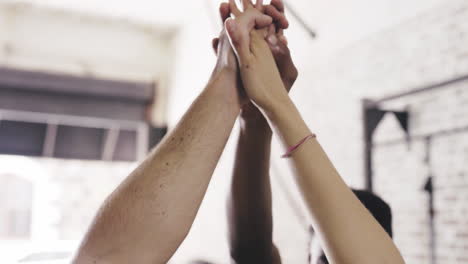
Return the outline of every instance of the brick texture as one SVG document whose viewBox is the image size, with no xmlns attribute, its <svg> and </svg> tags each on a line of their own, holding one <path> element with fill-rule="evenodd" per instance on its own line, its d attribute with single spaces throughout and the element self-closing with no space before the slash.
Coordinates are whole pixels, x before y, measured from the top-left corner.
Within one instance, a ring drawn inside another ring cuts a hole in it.
<svg viewBox="0 0 468 264">
<path fill-rule="evenodd" d="M 418 88 L 468 75 L 468 22 L 468 2 L 463 0 L 448 1 L 437 8 L 406 21 L 385 31 L 377 33 L 346 48 L 323 65 L 310 67 L 306 72 L 312 77 L 306 76 L 298 84 L 309 88 L 299 90 L 294 96 L 309 123 L 316 127 L 322 142 L 340 171 L 350 185 L 363 188 L 363 140 L 361 98 L 379 98 L 392 94 L 414 90 Z M 436 257 L 439 263 L 449 264 L 468 263 L 468 130 L 463 128 L 468 126 L 468 81 L 461 81 L 447 86 L 391 101 L 382 105 L 386 108 L 400 110 L 408 107 L 410 114 L 410 132 L 413 140 L 407 144 L 396 120 L 390 115 L 385 118 L 376 132 L 374 159 L 376 191 L 393 207 L 395 239 L 408 264 L 430 263 L 429 195 L 422 190 L 428 176 L 433 174 L 435 187 L 435 203 Z M 429 148 L 423 136 L 433 135 Z M 425 161 L 427 151 L 432 158 L 429 166 Z"/>
</svg>

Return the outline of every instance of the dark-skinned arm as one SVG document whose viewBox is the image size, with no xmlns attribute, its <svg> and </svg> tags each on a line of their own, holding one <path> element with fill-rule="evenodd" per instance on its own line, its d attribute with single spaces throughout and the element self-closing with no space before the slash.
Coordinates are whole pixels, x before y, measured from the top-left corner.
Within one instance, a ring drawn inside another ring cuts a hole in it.
<svg viewBox="0 0 468 264">
<path fill-rule="evenodd" d="M 240 129 L 233 173 L 230 198 L 228 202 L 228 217 L 230 236 L 230 249 L 233 260 L 238 264 L 257 263 L 280 264 L 281 260 L 279 252 L 272 240 L 272 197 L 269 171 L 270 167 L 270 156 L 272 132 L 268 123 L 261 113 L 253 104 L 249 103 L 243 107 L 240 119 Z M 257 6 L 260 10 L 264 11 L 274 19 L 276 25 L 269 28 L 267 40 L 281 74 L 285 87 L 289 91 L 297 77 L 297 70 L 292 60 L 287 43 L 283 35 L 283 30 L 289 25 L 285 16 L 283 3 L 279 0 L 273 0 L 270 5 L 263 7 Z"/>
</svg>

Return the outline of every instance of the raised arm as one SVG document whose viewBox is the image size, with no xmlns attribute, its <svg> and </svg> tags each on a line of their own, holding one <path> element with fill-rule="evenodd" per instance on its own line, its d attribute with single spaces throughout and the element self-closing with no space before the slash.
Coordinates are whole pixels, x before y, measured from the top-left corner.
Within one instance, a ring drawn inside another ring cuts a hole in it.
<svg viewBox="0 0 468 264">
<path fill-rule="evenodd" d="M 316 139 L 312 139 L 305 142 L 297 151 L 292 154 L 291 163 L 294 170 L 295 179 L 300 189 L 312 216 L 313 225 L 321 241 L 327 256 L 331 263 L 361 264 L 366 263 L 404 263 L 398 250 L 388 235 L 346 185 Z M 226 25 L 231 40 L 239 60 L 244 87 L 249 97 L 262 111 L 286 146 L 294 146 L 302 139 L 312 134 L 285 90 L 271 52 L 263 38 L 258 32 L 252 30 L 251 14 L 253 5 L 242 14 L 238 14 L 236 20 L 227 20 Z"/>
<path fill-rule="evenodd" d="M 231 257 L 239 264 L 248 263 L 260 263 L 277 264 L 281 263 L 280 255 L 272 240 L 272 202 L 269 170 L 270 166 L 270 155 L 272 132 L 267 121 L 256 107 L 250 103 L 242 108 L 240 120 L 240 132 L 237 145 L 231 189 L 231 194 L 228 205 L 228 215 Z M 287 75 L 284 80 L 295 80 L 295 76 Z M 286 46 L 281 43 L 281 51 L 288 51 Z M 290 67 L 295 67 L 291 62 Z"/>
<path fill-rule="evenodd" d="M 262 117 L 255 120 L 253 117 L 241 118 L 241 131 L 238 140 L 231 189 L 231 194 L 228 204 L 228 213 L 229 233 L 231 257 L 237 264 L 250 263 L 279 263 L 279 256 L 274 249 L 272 238 L 271 188 L 270 186 L 269 169 L 271 137 L 271 131 L 266 121 Z"/>
<path fill-rule="evenodd" d="M 270 177 L 269 173 L 270 165 L 270 152 L 272 132 L 266 120 L 258 109 L 250 102 L 242 108 L 240 119 L 240 129 L 234 166 L 230 197 L 228 201 L 228 218 L 230 238 L 230 249 L 232 258 L 237 264 L 252 263 L 260 263 L 277 264 L 281 263 L 279 252 L 272 242 L 272 214 Z M 270 25 L 267 39 L 281 73 L 284 84 L 289 90 L 297 77 L 297 70 L 292 61 L 282 30 L 289 25 L 284 15 L 284 8 L 281 0 L 273 0 L 270 5 L 257 7 L 272 17 L 276 25 Z M 230 16 L 230 5 L 224 2 L 220 9 L 223 21 Z"/>
<path fill-rule="evenodd" d="M 225 33 L 221 38 L 218 53 L 218 63 L 208 84 L 191 106 L 179 123 L 147 158 L 107 199 L 102 206 L 89 229 L 73 262 L 77 264 L 122 263 L 166 263 L 183 241 L 190 229 L 213 173 L 239 112 L 243 100 L 236 84 L 238 77 L 236 67 L 229 67 L 237 64 Z"/>
</svg>

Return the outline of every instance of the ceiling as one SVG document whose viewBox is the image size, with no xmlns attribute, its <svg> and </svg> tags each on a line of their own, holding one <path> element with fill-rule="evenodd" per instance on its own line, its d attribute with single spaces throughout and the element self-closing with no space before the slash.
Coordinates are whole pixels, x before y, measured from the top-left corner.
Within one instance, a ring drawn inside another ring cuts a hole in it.
<svg viewBox="0 0 468 264">
<path fill-rule="evenodd" d="M 183 7 L 179 1 L 147 0 L 111 0 L 82 0 L 78 1 L 74 0 L 7 0 L 13 2 L 28 2 L 40 5 L 76 10 L 82 12 L 99 14 L 116 17 L 127 18 L 134 21 L 155 24 L 170 25 L 170 26 L 183 24 L 188 14 L 188 12 L 204 2 L 203 0 L 197 1 L 183 1 Z"/>
<path fill-rule="evenodd" d="M 368 35 L 400 22 L 405 19 L 412 17 L 436 5 L 450 0 L 352 0 L 289 0 L 290 6 L 294 7 L 306 22 L 313 28 L 318 31 L 319 38 L 311 43 L 318 54 L 327 54 L 345 46 Z M 6 0 L 17 2 L 30 2 L 41 5 L 50 5 L 56 7 L 95 13 L 110 16 L 125 18 L 142 23 L 172 26 L 183 26 L 194 19 L 198 19 L 194 10 L 203 10 L 204 15 L 208 9 L 215 16 L 217 7 L 221 0 L 184 0 L 180 1 L 166 0 L 79 0 Z M 306 33 L 292 20 L 291 35 L 304 38 Z"/>
</svg>

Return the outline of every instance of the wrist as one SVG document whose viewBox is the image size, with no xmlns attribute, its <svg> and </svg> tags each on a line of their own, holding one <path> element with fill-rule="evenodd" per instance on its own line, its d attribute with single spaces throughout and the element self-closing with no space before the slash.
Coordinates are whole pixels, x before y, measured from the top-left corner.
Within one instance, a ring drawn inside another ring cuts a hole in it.
<svg viewBox="0 0 468 264">
<path fill-rule="evenodd" d="M 240 117 L 241 128 L 257 129 L 264 130 L 270 130 L 269 125 L 266 119 L 263 114 L 254 104 L 250 102 L 244 105 L 243 106 L 241 110 Z"/>
<path fill-rule="evenodd" d="M 254 132 L 260 132 L 270 134 L 272 134 L 272 131 L 266 119 L 264 118 L 255 120 L 250 118 L 242 118 L 241 116 L 240 121 L 240 126 L 242 131 Z"/>
<path fill-rule="evenodd" d="M 287 100 L 280 104 L 275 105 L 270 111 L 265 113 L 271 126 L 275 129 L 275 132 L 277 132 L 279 137 L 285 146 L 289 147 L 294 145 L 306 136 L 311 134 L 310 130 L 304 121 L 299 111 L 291 100 Z"/>
<path fill-rule="evenodd" d="M 238 77 L 238 70 L 235 68 L 228 65 L 223 64 L 219 65 L 221 64 L 218 62 L 213 70 L 212 74 L 210 78 L 211 81 L 219 79 L 237 79 Z"/>
<path fill-rule="evenodd" d="M 289 96 L 287 96 L 277 100 L 272 100 L 272 103 L 267 107 L 263 110 L 266 116 L 270 122 L 275 122 L 284 117 L 290 116 L 295 114 L 296 112 L 297 114 L 297 109 L 292 101 Z"/>
<path fill-rule="evenodd" d="M 261 109 L 267 119 L 270 115 L 274 115 L 282 111 L 286 110 L 290 110 L 294 104 L 285 88 L 282 87 L 282 89 L 276 89 L 280 91 L 281 92 L 277 92 L 274 94 L 270 94 L 268 100 L 267 100 L 262 104 Z"/>
<path fill-rule="evenodd" d="M 204 94 L 208 94 L 217 98 L 220 103 L 226 104 L 227 107 L 235 107 L 239 112 L 241 104 L 240 99 L 238 92 L 237 85 L 238 78 L 230 69 L 222 68 L 214 71 L 209 81 L 208 85 L 203 92 Z"/>
<path fill-rule="evenodd" d="M 248 138 L 255 138 L 256 141 L 265 142 L 271 141 L 272 135 L 273 134 L 271 129 L 267 122 L 257 123 L 240 119 L 240 133 L 241 137 Z"/>
</svg>

